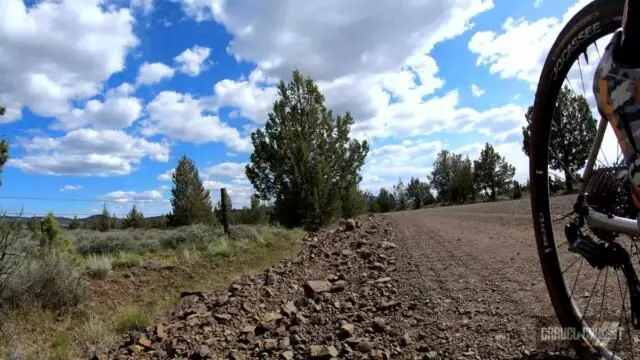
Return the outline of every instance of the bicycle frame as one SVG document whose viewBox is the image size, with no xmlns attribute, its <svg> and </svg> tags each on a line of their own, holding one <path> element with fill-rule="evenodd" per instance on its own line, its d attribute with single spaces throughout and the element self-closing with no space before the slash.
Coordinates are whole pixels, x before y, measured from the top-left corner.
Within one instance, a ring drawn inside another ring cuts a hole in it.
<svg viewBox="0 0 640 360">
<path fill-rule="evenodd" d="M 640 236 L 640 218 L 636 219 L 630 219 L 602 213 L 594 210 L 593 208 L 589 207 L 585 197 L 583 201 L 585 212 L 583 215 L 589 227 L 619 233 L 623 233 L 632 236 Z M 585 184 L 590 180 L 596 160 L 599 151 L 609 122 L 605 117 L 601 117 L 599 122 L 595 139 L 592 145 L 589 157 L 585 168 L 580 186 L 580 192 L 583 193 Z"/>
</svg>

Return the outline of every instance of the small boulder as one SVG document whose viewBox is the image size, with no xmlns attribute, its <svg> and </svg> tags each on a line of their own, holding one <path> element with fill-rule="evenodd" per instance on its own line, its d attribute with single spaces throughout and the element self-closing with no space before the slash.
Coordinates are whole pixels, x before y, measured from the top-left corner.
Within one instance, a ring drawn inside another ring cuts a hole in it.
<svg viewBox="0 0 640 360">
<path fill-rule="evenodd" d="M 344 231 L 352 231 L 356 228 L 356 224 L 355 220 L 351 219 L 347 219 L 344 224 Z"/>
<path fill-rule="evenodd" d="M 322 293 L 330 291 L 332 286 L 331 282 L 324 280 L 310 280 L 305 283 L 304 288 L 305 292 L 308 297 L 314 297 Z"/>
</svg>

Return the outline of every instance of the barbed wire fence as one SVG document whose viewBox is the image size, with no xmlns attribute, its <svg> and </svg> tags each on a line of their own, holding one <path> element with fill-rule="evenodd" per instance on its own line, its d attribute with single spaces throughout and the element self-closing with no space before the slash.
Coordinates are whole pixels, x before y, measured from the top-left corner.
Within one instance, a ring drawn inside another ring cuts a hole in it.
<svg viewBox="0 0 640 360">
<path fill-rule="evenodd" d="M 119 218 L 124 218 L 129 212 L 134 205 L 143 213 L 145 218 L 157 217 L 170 214 L 171 206 L 170 199 L 156 200 L 128 198 L 113 199 L 60 197 L 36 197 L 20 196 L 0 195 L 0 216 L 5 217 L 20 217 L 24 218 L 39 217 L 45 217 L 50 211 L 55 217 L 75 218 L 81 219 L 102 214 L 103 207 L 106 207 L 110 215 Z M 65 204 L 72 203 L 85 203 L 92 204 L 97 207 L 89 211 L 69 211 Z M 29 208 L 37 207 L 41 208 L 43 206 L 34 204 L 34 202 L 57 202 L 62 204 L 59 209 L 49 209 L 46 211 L 30 211 Z M 222 204 L 222 208 L 225 209 L 224 214 L 225 231 L 228 232 L 228 217 L 226 201 L 228 194 L 225 187 L 220 190 Z M 20 209 L 10 210 L 3 207 L 6 200 L 21 202 Z M 162 207 L 162 210 L 147 211 L 149 207 L 154 205 L 158 207 Z M 114 211 L 115 206 L 120 211 Z"/>
</svg>

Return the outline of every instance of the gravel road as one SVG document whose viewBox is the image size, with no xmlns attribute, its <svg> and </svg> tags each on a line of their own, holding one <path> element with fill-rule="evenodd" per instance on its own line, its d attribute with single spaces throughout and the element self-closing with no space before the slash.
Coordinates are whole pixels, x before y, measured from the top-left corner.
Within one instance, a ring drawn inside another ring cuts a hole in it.
<svg viewBox="0 0 640 360">
<path fill-rule="evenodd" d="M 553 353 L 573 355 L 563 344 L 558 344 L 558 348 L 541 350 L 537 340 L 537 322 L 541 317 L 552 325 L 555 319 L 541 273 L 536 247 L 528 198 L 521 200 L 400 212 L 387 215 L 397 229 L 398 259 L 400 270 L 405 269 L 404 291 L 415 294 L 418 290 L 431 306 L 431 322 L 421 325 L 424 332 L 433 335 L 426 338 L 438 345 L 442 352 L 453 358 L 480 358 L 484 359 L 515 358 L 532 359 L 536 358 L 561 359 L 568 357 L 549 354 L 550 349 Z M 570 207 L 573 197 L 554 198 L 554 207 Z"/>
<path fill-rule="evenodd" d="M 377 359 L 458 359 L 567 360 L 576 357 L 566 342 L 539 342 L 540 326 L 558 326 L 544 283 L 537 254 L 528 199 L 519 200 L 402 212 L 363 217 L 345 222 L 344 228 L 322 230 L 303 239 L 302 250 L 296 258 L 268 269 L 262 274 L 242 276 L 229 285 L 205 294 L 183 293 L 177 307 L 144 331 L 127 334 L 119 346 L 93 359 L 152 359 L 163 358 L 216 359 Z M 597 296 L 590 267 L 578 260 L 566 273 L 579 279 L 592 279 L 574 288 L 578 305 L 583 309 L 589 308 L 589 299 Z M 559 215 L 571 208 L 574 196 L 553 198 L 553 215 Z M 604 310 L 620 311 L 621 306 L 606 300 Z M 565 250 L 561 257 L 576 257 Z M 616 295 L 618 288 L 605 291 Z"/>
</svg>

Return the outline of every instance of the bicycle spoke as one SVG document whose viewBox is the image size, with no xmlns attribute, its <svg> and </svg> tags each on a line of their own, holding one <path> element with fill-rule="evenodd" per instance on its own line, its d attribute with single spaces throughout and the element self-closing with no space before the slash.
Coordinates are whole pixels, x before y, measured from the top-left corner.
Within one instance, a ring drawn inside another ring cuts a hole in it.
<svg viewBox="0 0 640 360">
<path fill-rule="evenodd" d="M 619 273 L 615 270 L 618 283 L 622 298 L 622 309 L 620 315 L 619 323 L 621 323 L 624 312 L 625 307 L 626 293 L 627 287 L 625 282 L 625 290 L 623 293 L 620 283 Z M 618 331 L 616 335 L 615 345 L 617 345 L 620 336 Z M 614 358 L 616 353 L 616 352 L 614 350 L 613 355 Z"/>
<path fill-rule="evenodd" d="M 584 319 L 588 310 L 592 298 L 590 295 L 589 298 L 587 301 L 587 303 L 583 312 L 581 313 L 583 314 L 580 320 L 581 323 Z M 593 287 L 590 293 L 591 294 L 595 294 L 595 290 L 600 277 L 603 270 L 601 268 L 600 270 L 597 277 Z"/>
<path fill-rule="evenodd" d="M 602 316 L 602 312 L 604 304 L 604 301 L 606 297 L 607 282 L 608 278 L 609 269 L 607 268 L 605 268 L 605 280 L 603 289 L 603 293 L 601 303 L 598 321 L 598 324 L 601 324 Z"/>
<path fill-rule="evenodd" d="M 584 260 L 584 258 L 582 257 L 580 257 L 581 261 L 574 281 L 571 292 L 569 297 L 572 298 L 574 293 L 576 284 L 581 271 Z"/>
<path fill-rule="evenodd" d="M 562 271 L 563 274 L 576 264 L 578 261 L 583 260 L 584 260 L 584 258 L 580 256 L 578 256 L 578 258 L 570 264 L 567 268 Z"/>
</svg>

